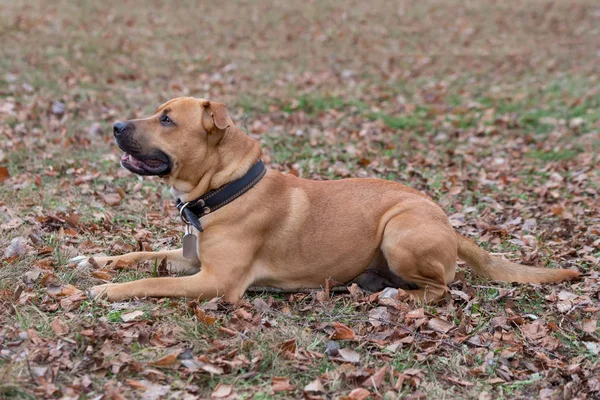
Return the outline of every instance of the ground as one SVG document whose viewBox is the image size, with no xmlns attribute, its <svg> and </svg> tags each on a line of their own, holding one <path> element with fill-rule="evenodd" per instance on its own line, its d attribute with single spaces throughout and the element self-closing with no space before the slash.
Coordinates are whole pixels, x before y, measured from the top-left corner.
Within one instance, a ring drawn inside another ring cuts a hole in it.
<svg viewBox="0 0 600 400">
<path fill-rule="evenodd" d="M 269 2 L 265 0 L 223 2 L 37 1 L 0 3 L 0 232 L 0 398 L 208 398 L 463 398 L 467 399 L 592 398 L 600 396 L 599 354 L 600 224 L 599 186 L 600 120 L 600 7 L 595 0 L 565 2 L 425 1 Z M 584 273 L 579 281 L 549 285 L 516 285 L 480 280 L 460 263 L 458 277 L 445 301 L 432 307 L 408 303 L 393 293 L 331 292 L 327 290 L 296 294 L 248 293 L 240 305 L 177 299 L 144 299 L 114 304 L 86 299 L 85 288 L 107 281 L 124 281 L 165 273 L 164 265 L 121 265 L 116 268 L 79 269 L 67 259 L 78 254 L 120 254 L 137 249 L 176 248 L 184 231 L 168 191 L 158 179 L 138 178 L 118 167 L 119 152 L 111 138 L 112 122 L 150 114 L 163 100 L 189 94 L 227 103 L 235 123 L 261 142 L 269 167 L 315 180 L 373 176 L 398 181 L 428 193 L 444 208 L 456 229 L 499 256 L 542 268 L 572 268 Z"/>
</svg>

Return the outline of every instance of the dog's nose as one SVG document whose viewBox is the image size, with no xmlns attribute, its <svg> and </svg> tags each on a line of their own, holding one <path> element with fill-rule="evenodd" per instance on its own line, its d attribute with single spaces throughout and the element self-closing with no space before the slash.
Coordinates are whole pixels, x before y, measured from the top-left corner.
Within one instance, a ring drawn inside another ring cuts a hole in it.
<svg viewBox="0 0 600 400">
<path fill-rule="evenodd" d="M 126 122 L 116 121 L 118 122 L 114 123 L 113 128 L 114 135 L 115 137 L 121 135 L 127 131 L 129 127 L 129 124 Z"/>
</svg>

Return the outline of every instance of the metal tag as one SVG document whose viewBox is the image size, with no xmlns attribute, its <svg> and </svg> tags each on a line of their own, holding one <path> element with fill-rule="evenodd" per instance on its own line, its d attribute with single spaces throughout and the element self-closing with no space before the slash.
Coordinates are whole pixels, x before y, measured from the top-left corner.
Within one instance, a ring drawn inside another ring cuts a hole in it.
<svg viewBox="0 0 600 400">
<path fill-rule="evenodd" d="M 197 240 L 198 240 L 197 236 L 193 233 L 191 228 L 187 224 L 186 228 L 186 232 L 182 240 L 183 250 L 183 254 L 184 258 L 192 260 L 198 260 L 197 247 Z"/>
</svg>

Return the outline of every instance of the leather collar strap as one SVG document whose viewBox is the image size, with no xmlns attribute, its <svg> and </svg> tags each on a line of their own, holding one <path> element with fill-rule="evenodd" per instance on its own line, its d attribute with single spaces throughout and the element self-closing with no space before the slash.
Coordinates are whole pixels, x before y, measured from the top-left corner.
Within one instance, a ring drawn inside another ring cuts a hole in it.
<svg viewBox="0 0 600 400">
<path fill-rule="evenodd" d="M 244 176 L 207 193 L 195 200 L 185 203 L 178 199 L 176 204 L 183 222 L 196 228 L 199 232 L 204 232 L 200 222 L 200 218 L 215 211 L 236 199 L 249 190 L 265 176 L 267 170 L 262 160 L 259 160 Z"/>
</svg>

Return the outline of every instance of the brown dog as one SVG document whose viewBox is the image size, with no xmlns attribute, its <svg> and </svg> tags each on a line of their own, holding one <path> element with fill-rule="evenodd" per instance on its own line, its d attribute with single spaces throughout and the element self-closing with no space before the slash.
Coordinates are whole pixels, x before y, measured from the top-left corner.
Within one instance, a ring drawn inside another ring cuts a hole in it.
<svg viewBox="0 0 600 400">
<path fill-rule="evenodd" d="M 382 284 L 392 284 L 406 290 L 412 298 L 429 302 L 441 299 L 454 278 L 457 256 L 466 261 L 477 274 L 495 280 L 538 283 L 562 281 L 580 276 L 578 271 L 528 267 L 490 256 L 473 242 L 454 231 L 445 214 L 428 196 L 398 183 L 377 179 L 349 179 L 330 181 L 312 181 L 270 170 L 254 186 L 223 207 L 200 217 L 203 232 L 196 231 L 198 259 L 186 259 L 181 250 L 130 253 L 122 256 L 95 258 L 102 265 L 120 260 L 131 262 L 166 259 L 171 271 L 190 274 L 194 276 L 152 278 L 120 284 L 108 284 L 92 287 L 91 296 L 103 295 L 112 301 L 135 297 L 154 296 L 184 297 L 207 299 L 222 295 L 227 302 L 236 302 L 250 286 L 267 286 L 285 289 L 319 288 L 329 277 L 342 284 L 356 279 L 369 289 L 379 290 Z M 229 183 L 245 176 L 261 157 L 259 144 L 233 125 L 224 104 L 193 98 L 176 98 L 164 104 L 149 118 L 115 123 L 114 128 L 116 142 L 123 151 L 122 165 L 137 174 L 162 176 L 174 195 L 184 204 L 199 198 L 213 189 L 215 194 Z"/>
</svg>

